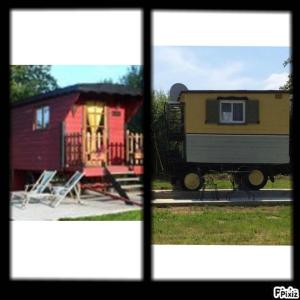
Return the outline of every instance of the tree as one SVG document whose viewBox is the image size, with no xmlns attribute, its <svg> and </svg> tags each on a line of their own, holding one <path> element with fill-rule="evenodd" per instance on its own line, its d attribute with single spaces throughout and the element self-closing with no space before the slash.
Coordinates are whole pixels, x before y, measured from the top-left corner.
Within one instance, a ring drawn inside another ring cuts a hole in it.
<svg viewBox="0 0 300 300">
<path fill-rule="evenodd" d="M 168 95 L 162 91 L 154 91 L 152 95 L 152 131 L 155 132 L 160 132 L 162 127 L 166 127 L 163 125 L 164 117 L 164 107 L 168 100 Z"/>
<path fill-rule="evenodd" d="M 143 68 L 139 66 L 130 66 L 128 69 L 128 73 L 122 77 L 120 79 L 120 83 L 127 85 L 133 88 L 140 88 L 140 90 L 143 86 Z"/>
<path fill-rule="evenodd" d="M 133 88 L 142 89 L 143 87 L 143 68 L 139 66 L 129 66 L 127 74 L 120 78 L 120 83 L 128 86 Z M 143 105 L 127 125 L 127 128 L 132 131 L 137 132 L 141 132 L 142 130 L 143 109 Z"/>
<path fill-rule="evenodd" d="M 167 160 L 168 139 L 167 135 L 166 126 L 165 106 L 168 100 L 168 96 L 165 92 L 161 91 L 154 91 L 152 95 L 152 113 L 151 134 L 152 142 L 154 149 L 153 154 L 153 158 L 154 174 L 159 175 L 165 171 L 166 164 L 165 163 Z"/>
<path fill-rule="evenodd" d="M 288 77 L 288 79 L 286 83 L 282 86 L 281 85 L 280 89 L 285 90 L 287 90 L 291 92 L 292 94 L 292 73 L 290 73 Z M 289 58 L 283 63 L 284 67 L 285 67 L 290 64 L 292 64 L 292 62 L 291 58 Z"/>
<path fill-rule="evenodd" d="M 109 78 L 107 78 L 100 80 L 99 83 L 102 84 L 114 84 L 114 83 L 113 79 Z"/>
<path fill-rule="evenodd" d="M 59 87 L 56 80 L 50 73 L 51 66 L 47 65 L 11 65 L 10 68 L 10 98 L 11 102 L 20 101 L 26 98 L 50 91 Z"/>
</svg>

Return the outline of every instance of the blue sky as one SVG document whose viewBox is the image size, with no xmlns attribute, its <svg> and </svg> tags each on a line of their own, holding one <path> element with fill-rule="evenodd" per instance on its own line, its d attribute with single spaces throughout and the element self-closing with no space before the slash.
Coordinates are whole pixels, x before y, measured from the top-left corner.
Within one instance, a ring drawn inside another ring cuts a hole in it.
<svg viewBox="0 0 300 300">
<path fill-rule="evenodd" d="M 229 46 L 225 47 L 183 46 L 155 46 L 153 53 L 153 72 L 152 77 L 154 89 L 168 92 L 171 86 L 176 82 L 180 82 L 186 85 L 188 89 L 277 89 L 286 82 L 290 70 L 288 66 L 284 68 L 283 63 L 290 55 L 290 47 L 233 47 Z"/>
<path fill-rule="evenodd" d="M 79 83 L 96 83 L 105 79 L 111 79 L 115 82 L 118 82 L 120 77 L 126 74 L 128 69 L 129 65 L 67 65 L 52 65 L 51 73 L 57 81 L 58 85 L 62 87 Z"/>
</svg>

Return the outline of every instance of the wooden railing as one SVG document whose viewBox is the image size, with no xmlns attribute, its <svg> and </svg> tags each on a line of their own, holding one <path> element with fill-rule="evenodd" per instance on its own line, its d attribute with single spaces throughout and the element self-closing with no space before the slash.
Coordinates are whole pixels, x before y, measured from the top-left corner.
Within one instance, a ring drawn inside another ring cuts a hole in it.
<svg viewBox="0 0 300 300">
<path fill-rule="evenodd" d="M 112 142 L 108 143 L 108 165 L 124 165 L 126 164 L 125 157 L 125 144 L 123 143 L 110 143 Z"/>
<path fill-rule="evenodd" d="M 68 167 L 77 167 L 82 165 L 82 137 L 81 133 L 72 133 L 68 134 L 65 134 L 64 140 L 65 148 L 65 166 Z"/>
<path fill-rule="evenodd" d="M 103 148 L 105 144 L 104 141 L 104 135 L 99 132 L 97 132 L 96 137 L 96 144 L 95 142 L 96 147 L 96 151 L 101 151 Z M 88 152 L 88 149 L 92 149 L 92 137 L 90 132 L 87 132 L 86 135 L 86 149 Z"/>
<path fill-rule="evenodd" d="M 94 145 L 95 147 L 93 152 L 92 140 L 92 136 L 90 132 L 87 132 L 85 136 L 85 161 L 87 164 L 94 165 L 106 165 L 107 161 L 107 157 L 106 142 L 102 133 L 98 132 L 95 136 L 95 143 Z"/>
<path fill-rule="evenodd" d="M 99 132 L 96 136 L 96 151 L 88 153 L 88 150 L 91 149 L 91 135 L 87 133 L 85 136 L 85 153 L 83 153 L 83 138 L 81 133 L 71 133 L 65 134 L 64 143 L 65 141 L 65 167 L 78 167 L 84 164 L 91 165 L 98 165 L 102 166 L 107 165 L 143 165 L 143 134 L 139 133 L 134 133 L 126 130 L 125 143 L 110 143 L 106 144 L 103 137 Z"/>
<path fill-rule="evenodd" d="M 126 163 L 132 165 L 139 165 L 143 164 L 143 134 L 141 133 L 134 133 L 127 130 L 126 133 Z"/>
</svg>

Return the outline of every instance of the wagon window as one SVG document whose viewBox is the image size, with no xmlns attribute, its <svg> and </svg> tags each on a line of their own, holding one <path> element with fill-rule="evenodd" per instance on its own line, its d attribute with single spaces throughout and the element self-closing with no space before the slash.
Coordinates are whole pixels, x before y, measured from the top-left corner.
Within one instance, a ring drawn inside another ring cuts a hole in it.
<svg viewBox="0 0 300 300">
<path fill-rule="evenodd" d="M 243 101 L 238 101 L 234 100 L 234 101 L 227 100 L 225 101 L 221 101 L 220 104 L 220 123 L 244 123 L 245 121 L 245 102 Z"/>
<path fill-rule="evenodd" d="M 35 127 L 35 129 L 44 129 L 49 127 L 50 117 L 50 111 L 49 106 L 45 106 L 37 109 L 36 110 Z"/>
<path fill-rule="evenodd" d="M 50 117 L 50 113 L 49 106 L 45 106 L 43 109 L 43 124 L 44 128 L 47 128 L 49 125 Z"/>
<path fill-rule="evenodd" d="M 42 109 L 37 109 L 36 112 L 36 129 L 38 129 L 42 128 L 43 119 L 42 116 Z"/>
</svg>

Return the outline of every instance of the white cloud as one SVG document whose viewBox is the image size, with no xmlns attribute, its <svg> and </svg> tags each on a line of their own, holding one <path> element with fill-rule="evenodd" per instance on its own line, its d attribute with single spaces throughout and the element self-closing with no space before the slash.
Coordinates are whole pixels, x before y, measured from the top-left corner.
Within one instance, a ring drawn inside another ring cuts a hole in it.
<svg viewBox="0 0 300 300">
<path fill-rule="evenodd" d="M 263 89 L 279 89 L 280 86 L 284 85 L 288 78 L 288 73 L 286 72 L 282 72 L 284 73 L 275 73 L 271 74 L 268 78 L 264 80 L 264 85 Z"/>
<path fill-rule="evenodd" d="M 157 89 L 167 90 L 176 82 L 182 82 L 190 89 L 211 89 L 215 90 L 220 89 L 247 89 L 250 85 L 253 89 L 258 83 L 252 78 L 243 74 L 247 67 L 242 61 L 226 61 L 221 65 L 213 65 L 202 58 L 195 55 L 195 53 L 185 48 L 184 50 L 179 48 L 163 48 L 154 53 L 154 88 Z"/>
<path fill-rule="evenodd" d="M 251 86 L 256 82 L 250 77 L 243 75 L 243 73 L 246 67 L 243 63 L 239 62 L 234 62 L 232 63 L 228 63 L 219 67 L 215 67 L 208 70 L 209 77 L 208 82 L 209 86 L 213 89 L 247 89 L 248 86 Z"/>
<path fill-rule="evenodd" d="M 265 75 L 267 70 L 255 69 L 258 68 L 263 68 L 264 64 L 257 57 L 257 60 L 246 57 L 243 59 L 239 57 L 228 60 L 222 60 L 214 56 L 218 52 L 207 53 L 204 48 L 202 52 L 195 51 L 194 47 L 154 47 L 153 85 L 154 89 L 168 92 L 170 88 L 174 83 L 179 82 L 183 83 L 190 89 L 232 90 L 245 89 L 255 89 L 259 90 L 266 89 L 279 89 L 288 79 L 289 70 L 285 69 L 279 70 L 269 75 Z"/>
</svg>

